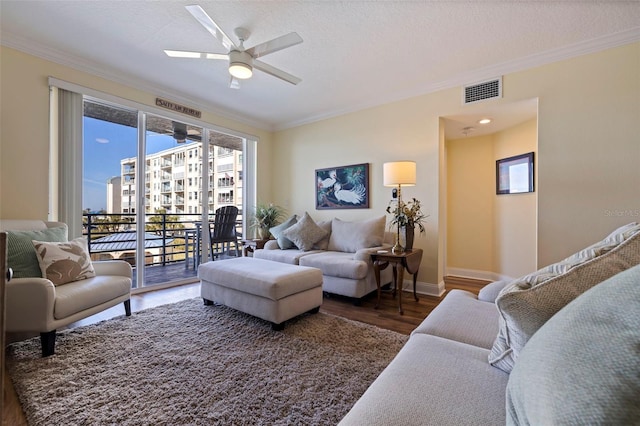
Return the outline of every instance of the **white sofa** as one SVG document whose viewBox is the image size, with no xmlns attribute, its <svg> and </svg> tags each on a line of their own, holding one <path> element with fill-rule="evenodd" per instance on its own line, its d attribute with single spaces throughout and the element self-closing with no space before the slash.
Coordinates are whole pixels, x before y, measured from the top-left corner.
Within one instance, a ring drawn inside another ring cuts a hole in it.
<svg viewBox="0 0 640 426">
<path fill-rule="evenodd" d="M 364 296 L 377 289 L 371 258 L 371 254 L 379 250 L 390 249 L 394 241 L 394 233 L 385 232 L 385 216 L 368 220 L 355 222 L 346 222 L 336 218 L 330 221 L 316 223 L 306 214 L 299 220 L 290 219 L 283 224 L 282 229 L 271 229 L 276 239 L 267 242 L 263 249 L 254 250 L 254 257 L 267 260 L 317 268 L 323 272 L 323 291 L 357 299 L 356 303 Z M 323 230 L 322 238 L 310 244 L 300 241 L 295 233 L 316 225 Z M 392 281 L 391 267 L 381 271 L 381 282 L 384 286 Z M 283 240 L 282 233 L 291 237 L 291 241 Z M 281 245 L 290 248 L 281 249 Z"/>
<path fill-rule="evenodd" d="M 495 282 L 483 288 L 478 296 L 462 290 L 452 290 L 412 333 L 407 343 L 341 421 L 339 426 L 412 425 L 474 425 L 529 424 L 533 425 L 640 424 L 640 252 L 640 225 L 632 224 L 617 230 L 602 241 L 558 263 L 511 282 Z M 504 336 L 511 347 L 500 356 L 496 356 L 504 347 Z M 537 329 L 527 336 L 532 327 Z"/>
<path fill-rule="evenodd" d="M 31 275 L 23 265 L 24 271 L 14 270 L 15 277 L 6 284 L 6 331 L 17 335 L 38 332 L 41 338 L 43 356 L 53 355 L 55 348 L 56 329 L 95 314 L 123 302 L 126 316 L 131 315 L 130 300 L 132 277 L 132 268 L 127 262 L 115 260 L 111 261 L 90 262 L 95 273 L 92 277 L 61 284 L 54 284 L 50 279 L 44 278 L 38 270 Z M 19 235 L 24 243 L 30 243 L 31 239 L 55 242 L 67 241 L 67 225 L 60 222 L 48 222 L 36 220 L 0 220 L 0 230 L 9 232 L 8 267 L 15 269 L 17 264 L 24 265 L 23 260 L 29 256 L 36 256 L 35 251 L 28 253 L 12 254 L 12 239 Z"/>
</svg>

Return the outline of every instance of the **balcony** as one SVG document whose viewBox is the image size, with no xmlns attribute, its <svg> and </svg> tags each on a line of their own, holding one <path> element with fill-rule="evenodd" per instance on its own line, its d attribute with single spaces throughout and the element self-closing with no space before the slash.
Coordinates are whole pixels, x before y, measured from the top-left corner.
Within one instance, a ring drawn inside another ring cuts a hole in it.
<svg viewBox="0 0 640 426">
<path fill-rule="evenodd" d="M 200 251 L 207 252 L 201 249 L 200 214 L 171 214 L 147 213 L 145 229 L 145 285 L 138 285 L 136 273 L 136 229 L 135 214 L 83 214 L 83 234 L 87 239 L 92 260 L 104 260 L 121 259 L 131 264 L 134 270 L 132 288 L 145 287 L 172 282 L 192 282 L 197 281 L 196 253 Z M 236 247 L 232 242 L 220 253 L 215 254 L 221 258 L 235 257 Z M 239 242 L 241 239 L 242 221 L 240 217 L 236 224 L 236 230 Z M 213 227 L 213 214 L 210 220 Z"/>
</svg>

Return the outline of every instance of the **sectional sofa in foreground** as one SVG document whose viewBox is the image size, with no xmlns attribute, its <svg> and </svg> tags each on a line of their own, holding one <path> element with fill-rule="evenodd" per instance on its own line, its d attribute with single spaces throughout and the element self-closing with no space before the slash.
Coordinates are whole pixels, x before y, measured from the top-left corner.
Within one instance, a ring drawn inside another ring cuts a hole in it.
<svg viewBox="0 0 640 426">
<path fill-rule="evenodd" d="M 409 340 L 396 357 L 367 390 L 341 422 L 340 426 L 363 425 L 489 425 L 512 424 L 549 425 L 564 424 L 640 424 L 640 224 L 632 223 L 618 229 L 601 241 L 560 262 L 510 282 L 495 282 L 482 289 L 478 296 L 462 290 L 452 290 L 439 305 L 413 332 Z"/>
</svg>

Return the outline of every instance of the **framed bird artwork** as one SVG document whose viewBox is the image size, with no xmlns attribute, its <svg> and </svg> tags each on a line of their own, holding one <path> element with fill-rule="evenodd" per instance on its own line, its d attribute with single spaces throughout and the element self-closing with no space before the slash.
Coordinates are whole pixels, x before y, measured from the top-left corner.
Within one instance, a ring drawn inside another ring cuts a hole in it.
<svg viewBox="0 0 640 426">
<path fill-rule="evenodd" d="M 316 184 L 316 209 L 340 209 L 369 208 L 369 163 L 319 169 L 315 170 Z"/>
</svg>

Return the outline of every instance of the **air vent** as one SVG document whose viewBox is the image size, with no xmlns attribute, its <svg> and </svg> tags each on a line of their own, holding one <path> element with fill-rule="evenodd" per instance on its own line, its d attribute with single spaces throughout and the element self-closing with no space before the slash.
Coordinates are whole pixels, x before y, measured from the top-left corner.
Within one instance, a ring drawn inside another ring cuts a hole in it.
<svg viewBox="0 0 640 426">
<path fill-rule="evenodd" d="M 467 86 L 464 87 L 463 96 L 463 104 L 468 104 L 490 99 L 502 97 L 502 77 Z"/>
</svg>

